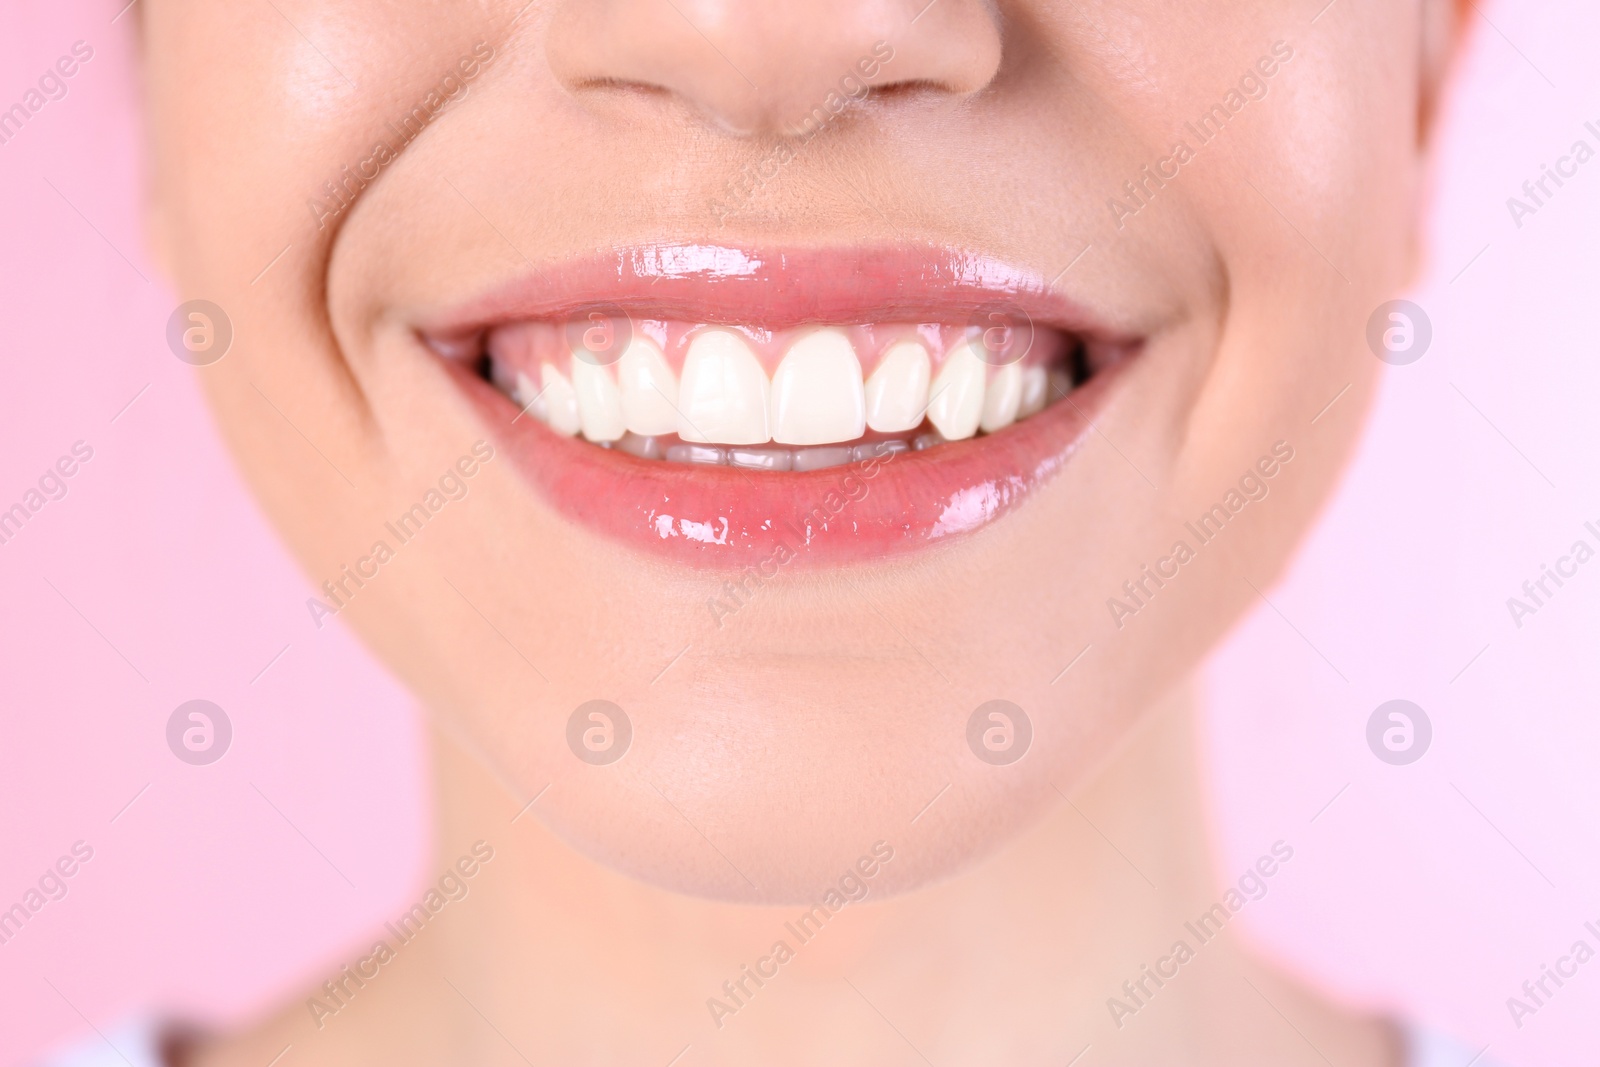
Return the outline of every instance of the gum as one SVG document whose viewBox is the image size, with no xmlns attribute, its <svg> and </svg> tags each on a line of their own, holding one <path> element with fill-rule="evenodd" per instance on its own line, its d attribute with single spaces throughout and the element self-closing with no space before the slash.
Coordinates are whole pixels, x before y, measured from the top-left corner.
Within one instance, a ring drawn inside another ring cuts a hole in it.
<svg viewBox="0 0 1600 1067">
<path fill-rule="evenodd" d="M 756 327 L 710 325 L 673 320 L 602 318 L 587 323 L 519 322 L 499 326 L 486 333 L 485 348 L 498 366 L 526 373 L 536 381 L 539 365 L 549 362 L 566 373 L 575 350 L 586 349 L 600 365 L 614 363 L 633 336 L 646 337 L 657 345 L 675 374 L 681 374 L 689 345 L 699 332 L 716 329 L 739 333 L 751 347 L 770 379 L 793 343 L 817 325 L 774 331 Z M 948 353 L 967 338 L 978 339 L 985 332 L 974 326 L 933 323 L 888 323 L 839 326 L 853 344 L 865 378 L 870 375 L 885 351 L 900 341 L 916 340 L 928 351 L 935 375 Z M 1063 363 L 1071 349 L 1068 337 L 1058 331 L 1043 328 L 1016 330 L 1007 335 L 997 327 L 986 333 L 995 350 L 989 361 L 998 365 L 1020 360 L 1023 365 Z"/>
</svg>

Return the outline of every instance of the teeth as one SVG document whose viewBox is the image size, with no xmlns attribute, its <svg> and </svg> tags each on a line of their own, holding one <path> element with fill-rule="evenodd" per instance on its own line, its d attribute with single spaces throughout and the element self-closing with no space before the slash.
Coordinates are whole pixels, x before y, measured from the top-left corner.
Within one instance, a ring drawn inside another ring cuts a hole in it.
<svg viewBox="0 0 1600 1067">
<path fill-rule="evenodd" d="M 513 386 L 510 392 L 511 399 L 521 408 L 543 423 L 548 421 L 547 404 L 538 386 L 523 372 L 516 371 Z"/>
<path fill-rule="evenodd" d="M 873 430 L 886 433 L 901 432 L 913 429 L 922 422 L 928 405 L 930 362 L 925 348 L 918 342 L 902 342 L 894 345 L 883 355 L 865 387 L 866 422 Z"/>
<path fill-rule="evenodd" d="M 643 436 L 632 433 L 628 433 L 616 443 L 618 449 L 643 459 L 659 460 L 664 457 L 663 446 L 656 436 Z"/>
<path fill-rule="evenodd" d="M 861 369 L 850 340 L 840 329 L 818 329 L 793 343 L 771 380 L 772 439 L 781 444 L 813 445 L 854 440 L 865 430 L 865 405 Z"/>
<path fill-rule="evenodd" d="M 987 383 L 980 426 L 985 433 L 992 433 L 1012 423 L 1017 418 L 1022 391 L 1022 369 L 1019 363 L 1015 362 L 999 367 Z"/>
<path fill-rule="evenodd" d="M 635 337 L 618 361 L 623 419 L 628 430 L 636 434 L 650 436 L 677 432 L 679 391 L 677 379 L 658 347 L 648 339 Z"/>
<path fill-rule="evenodd" d="M 790 449 L 778 448 L 725 448 L 703 444 L 663 444 L 660 438 L 627 433 L 614 444 L 618 450 L 643 459 L 707 465 L 726 465 L 753 470 L 805 472 L 849 464 L 884 460 L 894 454 L 911 450 L 912 443 L 903 439 L 888 439 L 848 446 L 827 446 Z M 921 449 L 944 441 L 936 434 L 925 434 L 914 447 Z"/>
<path fill-rule="evenodd" d="M 592 442 L 609 442 L 619 440 L 626 431 L 621 402 L 621 394 L 609 368 L 595 364 L 575 355 L 572 362 L 573 382 L 583 436 Z"/>
<path fill-rule="evenodd" d="M 849 447 L 814 447 L 795 450 L 793 454 L 792 469 L 801 472 L 838 466 L 851 462 L 853 455 L 853 449 Z"/>
<path fill-rule="evenodd" d="M 751 469 L 788 471 L 792 468 L 792 453 L 785 449 L 729 449 L 728 454 L 728 463 L 732 466 Z"/>
<path fill-rule="evenodd" d="M 1022 419 L 1035 414 L 1046 406 L 1048 399 L 1049 379 L 1047 370 L 1042 365 L 1029 365 L 1023 369 L 1021 390 L 1017 418 Z"/>
<path fill-rule="evenodd" d="M 669 462 L 711 465 L 723 465 L 726 461 L 727 455 L 726 450 L 712 446 L 679 444 L 666 448 L 666 458 Z"/>
<path fill-rule="evenodd" d="M 1056 367 L 1047 371 L 1046 403 L 1061 397 L 1065 397 L 1074 389 L 1074 384 L 1070 375 L 1064 368 Z"/>
<path fill-rule="evenodd" d="M 495 329 L 486 339 L 486 347 L 491 359 L 491 375 L 494 382 L 503 390 L 509 392 L 522 374 L 521 368 L 531 367 L 534 362 L 531 357 L 532 337 L 538 326 L 528 323 L 521 323 Z M 530 397 L 538 392 L 536 387 Z"/>
<path fill-rule="evenodd" d="M 946 440 L 960 440 L 971 436 L 976 432 L 983 412 L 986 370 L 986 363 L 976 354 L 970 341 L 963 341 L 948 354 L 932 387 L 927 417 Z"/>
<path fill-rule="evenodd" d="M 1043 410 L 1074 387 L 1066 360 L 991 366 L 974 338 L 955 335 L 950 349 L 924 326 L 912 337 L 907 324 L 891 323 L 893 341 L 874 341 L 874 332 L 859 327 L 815 326 L 773 334 L 719 326 L 658 324 L 633 336 L 617 363 L 603 367 L 565 351 L 559 330 L 547 323 L 518 323 L 490 330 L 479 353 L 485 378 L 526 413 L 558 432 L 646 459 L 729 465 L 748 469 L 804 472 L 869 459 L 898 450 L 920 450 L 1002 429 Z M 875 355 L 873 373 L 864 381 L 857 346 Z M 783 356 L 770 380 L 764 369 L 780 351 Z"/>
<path fill-rule="evenodd" d="M 515 370 L 515 365 L 504 358 L 491 358 L 490 362 L 491 380 L 496 387 L 514 399 L 519 379 L 524 377 L 519 371 Z"/>
<path fill-rule="evenodd" d="M 851 451 L 851 459 L 857 462 L 866 462 L 872 460 L 885 458 L 893 454 L 909 450 L 911 446 L 906 440 L 890 439 L 872 443 L 857 445 Z"/>
<path fill-rule="evenodd" d="M 577 395 L 570 381 L 552 364 L 546 362 L 540 366 L 543 388 L 541 399 L 546 411 L 546 420 L 553 430 L 567 436 L 575 435 L 581 427 Z"/>
<path fill-rule="evenodd" d="M 769 381 L 754 352 L 740 335 L 716 328 L 698 334 L 688 348 L 680 384 L 677 432 L 684 441 L 715 442 L 738 445 L 761 444 L 770 440 L 767 417 L 770 391 Z"/>
</svg>

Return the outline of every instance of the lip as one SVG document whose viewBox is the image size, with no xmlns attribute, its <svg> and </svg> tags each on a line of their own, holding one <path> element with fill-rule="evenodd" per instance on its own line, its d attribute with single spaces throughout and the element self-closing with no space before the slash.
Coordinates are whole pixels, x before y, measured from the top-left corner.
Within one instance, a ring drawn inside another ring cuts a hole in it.
<svg viewBox="0 0 1600 1067">
<path fill-rule="evenodd" d="M 493 439 L 543 498 L 568 519 L 630 547 L 691 566 L 763 569 L 801 559 L 825 565 L 901 555 L 971 533 L 1015 509 L 1065 465 L 1081 443 L 1140 342 L 1048 288 L 1042 277 L 979 255 L 942 249 L 794 250 L 759 252 L 717 245 L 657 245 L 622 249 L 607 255 L 536 271 L 418 328 L 477 410 Z M 810 472 L 767 472 L 646 460 L 555 433 L 534 418 L 519 418 L 517 406 L 477 374 L 466 343 L 497 323 L 526 319 L 559 319 L 596 304 L 619 307 L 631 315 L 779 329 L 806 324 L 918 320 L 955 322 L 998 305 L 1039 325 L 1067 331 L 1108 355 L 1087 382 L 1031 417 L 990 435 Z"/>
<path fill-rule="evenodd" d="M 507 282 L 464 307 L 426 318 L 418 329 L 427 338 L 445 342 L 470 336 L 495 323 L 525 319 L 560 319 L 593 304 L 614 305 L 633 315 L 727 325 L 759 325 L 777 329 L 806 325 L 901 320 L 963 321 L 974 312 L 1002 303 L 1037 324 L 1057 328 L 1097 344 L 1129 344 L 1136 339 L 1131 329 L 1115 327 L 1106 315 L 1053 290 L 1044 276 L 984 255 L 944 248 L 793 249 L 766 251 L 707 244 L 645 244 L 544 268 Z"/>
</svg>

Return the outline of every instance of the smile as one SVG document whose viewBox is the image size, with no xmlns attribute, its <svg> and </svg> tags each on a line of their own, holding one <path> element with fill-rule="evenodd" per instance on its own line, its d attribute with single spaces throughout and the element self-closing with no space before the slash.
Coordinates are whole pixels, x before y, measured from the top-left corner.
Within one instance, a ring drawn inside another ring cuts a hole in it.
<svg viewBox="0 0 1600 1067">
<path fill-rule="evenodd" d="M 418 331 L 445 361 L 498 442 L 546 499 L 565 515 L 626 543 L 688 563 L 741 566 L 785 548 L 797 556 L 836 562 L 894 553 L 978 529 L 1012 508 L 1059 468 L 1085 434 L 1121 363 L 1141 346 L 1048 291 L 1043 279 L 969 253 L 897 250 L 765 254 L 716 246 L 649 246 L 535 275 Z"/>
</svg>

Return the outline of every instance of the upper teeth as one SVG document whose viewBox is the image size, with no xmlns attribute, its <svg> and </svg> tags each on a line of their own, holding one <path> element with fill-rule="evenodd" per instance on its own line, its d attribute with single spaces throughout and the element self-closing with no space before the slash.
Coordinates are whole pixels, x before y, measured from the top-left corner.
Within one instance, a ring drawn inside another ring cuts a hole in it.
<svg viewBox="0 0 1600 1067">
<path fill-rule="evenodd" d="M 865 400 L 861 368 L 850 340 L 838 329 L 819 329 L 793 344 L 777 369 L 772 382 L 771 405 L 772 440 L 782 444 L 809 445 L 848 441 L 861 436 L 865 428 Z"/>
<path fill-rule="evenodd" d="M 612 366 L 572 356 L 565 371 L 548 357 L 537 360 L 537 382 L 525 368 L 534 366 L 527 337 L 491 335 L 490 351 L 494 382 L 520 406 L 562 435 L 581 435 L 597 443 L 618 442 L 626 433 L 648 438 L 675 434 L 684 442 L 741 446 L 778 445 L 813 446 L 855 441 L 869 430 L 882 434 L 906 434 L 928 420 L 944 440 L 957 440 L 998 430 L 1045 407 L 1052 378 L 1063 388 L 1065 376 L 1051 374 L 1042 363 L 989 365 L 971 339 L 961 339 L 946 353 L 935 374 L 929 349 L 918 340 L 899 340 L 886 347 L 865 382 L 856 347 L 846 330 L 829 326 L 810 330 L 793 339 L 770 378 L 744 333 L 714 326 L 693 333 L 683 351 L 681 373 L 676 375 L 655 339 L 634 335 Z"/>
<path fill-rule="evenodd" d="M 918 342 L 910 341 L 896 344 L 889 348 L 866 384 L 867 424 L 877 432 L 900 432 L 913 429 L 922 422 L 928 406 L 930 363 L 926 348 Z"/>
<path fill-rule="evenodd" d="M 927 417 L 943 436 L 951 440 L 962 439 L 973 435 L 979 427 L 985 399 L 985 364 L 975 352 L 970 342 L 962 342 L 947 357 L 932 385 Z"/>
<path fill-rule="evenodd" d="M 701 333 L 691 342 L 685 359 L 677 404 L 678 417 L 677 434 L 686 441 L 734 444 L 760 444 L 771 440 L 769 412 L 770 404 L 770 383 L 751 347 L 733 331 L 714 329 Z"/>
<path fill-rule="evenodd" d="M 547 419 L 552 429 L 569 436 L 578 432 L 581 427 L 581 411 L 578 404 L 576 392 L 571 383 L 553 364 L 545 363 L 541 365 L 542 395 L 545 405 Z M 600 440 L 595 435 L 591 440 Z M 594 427 L 596 434 L 599 428 Z"/>
<path fill-rule="evenodd" d="M 658 347 L 647 338 L 635 338 L 624 351 L 618 363 L 618 371 L 621 384 L 620 407 L 624 423 L 631 432 L 647 436 L 676 433 L 678 424 L 677 399 L 679 395 L 678 381 Z"/>
<path fill-rule="evenodd" d="M 987 383 L 979 426 L 984 432 L 992 432 L 1013 422 L 1018 416 L 1022 392 L 1022 369 L 1016 362 L 998 368 Z"/>
</svg>

